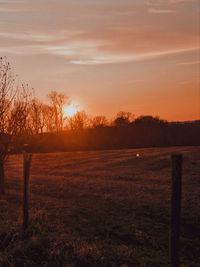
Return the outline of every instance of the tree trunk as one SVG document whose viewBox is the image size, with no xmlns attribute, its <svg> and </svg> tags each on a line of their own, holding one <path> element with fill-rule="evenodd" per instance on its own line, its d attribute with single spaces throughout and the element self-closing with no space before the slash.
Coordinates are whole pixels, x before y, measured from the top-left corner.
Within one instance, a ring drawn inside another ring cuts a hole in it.
<svg viewBox="0 0 200 267">
<path fill-rule="evenodd" d="M 0 161 L 0 193 L 1 195 L 5 195 L 5 180 L 4 165 L 4 160 Z"/>
</svg>

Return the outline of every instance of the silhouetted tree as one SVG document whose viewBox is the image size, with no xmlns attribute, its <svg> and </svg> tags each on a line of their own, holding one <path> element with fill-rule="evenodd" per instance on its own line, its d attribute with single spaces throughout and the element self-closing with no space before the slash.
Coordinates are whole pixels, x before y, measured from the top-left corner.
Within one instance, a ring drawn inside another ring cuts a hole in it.
<svg viewBox="0 0 200 267">
<path fill-rule="evenodd" d="M 13 145 L 16 137 L 20 135 L 25 134 L 27 127 L 28 104 L 28 100 L 30 96 L 28 90 L 28 86 L 23 84 L 19 86 L 16 82 L 16 77 L 14 74 L 9 62 L 4 58 L 0 58 L 0 190 L 1 194 L 5 194 L 5 180 L 4 169 L 5 161 L 9 154 L 10 153 L 11 145 Z"/>
<path fill-rule="evenodd" d="M 104 127 L 108 125 L 108 122 L 105 116 L 95 116 L 91 121 L 91 126 L 94 128 L 100 128 Z"/>
<path fill-rule="evenodd" d="M 52 107 L 53 115 L 53 125 L 56 132 L 62 131 L 64 127 L 64 114 L 63 109 L 65 105 L 70 103 L 69 99 L 65 94 L 56 92 L 57 91 L 53 91 L 47 96 L 50 102 L 50 106 Z"/>
<path fill-rule="evenodd" d="M 39 100 L 35 98 L 31 100 L 29 104 L 29 113 L 28 122 L 31 133 L 36 134 L 43 133 L 43 132 L 45 128 L 46 116 L 48 116 L 48 112 L 50 112 L 50 110 L 49 109 L 47 113 L 46 110 L 46 105 L 44 104 Z M 53 115 L 52 113 L 51 120 L 51 124 Z"/>
<path fill-rule="evenodd" d="M 158 125 L 166 123 L 166 121 L 161 119 L 157 116 L 155 117 L 147 115 L 148 116 L 141 116 L 135 119 L 133 123 L 138 125 L 138 124 L 146 126 L 147 125 Z"/>
<path fill-rule="evenodd" d="M 116 117 L 114 121 L 114 125 L 117 126 L 126 126 L 130 124 L 132 119 L 133 119 L 134 115 L 131 114 L 131 112 L 127 112 L 122 111 L 118 112 Z"/>
<path fill-rule="evenodd" d="M 46 132 L 51 132 L 55 131 L 54 118 L 54 111 L 52 106 L 45 104 L 42 105 L 42 110 L 44 122 L 44 128 Z"/>
<path fill-rule="evenodd" d="M 86 111 L 80 111 L 78 112 L 74 115 L 75 116 L 69 118 L 68 121 L 69 128 L 74 131 L 78 131 L 82 130 L 87 127 L 89 123 L 89 119 L 86 113 L 84 112 Z"/>
</svg>

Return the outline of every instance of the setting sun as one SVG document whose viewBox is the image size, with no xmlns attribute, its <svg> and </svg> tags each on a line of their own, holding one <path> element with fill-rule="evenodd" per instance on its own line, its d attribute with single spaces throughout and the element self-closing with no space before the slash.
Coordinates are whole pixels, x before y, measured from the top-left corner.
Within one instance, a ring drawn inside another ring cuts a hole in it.
<svg viewBox="0 0 200 267">
<path fill-rule="evenodd" d="M 68 106 L 65 106 L 63 112 L 64 110 L 64 116 L 67 117 L 71 117 L 75 115 L 78 111 L 78 107 L 76 105 L 72 104 Z"/>
</svg>

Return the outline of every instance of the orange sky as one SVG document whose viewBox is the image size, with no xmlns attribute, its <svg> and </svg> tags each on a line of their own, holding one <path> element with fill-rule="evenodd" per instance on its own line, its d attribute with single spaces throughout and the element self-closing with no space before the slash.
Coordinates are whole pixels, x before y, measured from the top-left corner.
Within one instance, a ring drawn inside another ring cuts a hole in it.
<svg viewBox="0 0 200 267">
<path fill-rule="evenodd" d="M 89 115 L 105 115 L 110 118 L 114 117 L 117 112 L 121 110 L 131 112 L 137 116 L 143 114 L 156 115 L 169 120 L 187 120 L 200 119 L 200 46 L 199 31 L 200 3 L 196 0 L 53 0 L 0 0 L 0 56 L 6 56 L 22 79 L 36 89 L 36 95 L 44 101 L 46 94 L 53 90 L 64 92 L 76 103 L 80 104 Z"/>
</svg>

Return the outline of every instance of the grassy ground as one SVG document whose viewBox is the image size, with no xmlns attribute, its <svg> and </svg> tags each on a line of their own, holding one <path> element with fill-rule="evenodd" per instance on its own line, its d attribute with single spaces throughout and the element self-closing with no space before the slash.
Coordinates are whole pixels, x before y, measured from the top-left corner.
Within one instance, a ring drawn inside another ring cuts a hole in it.
<svg viewBox="0 0 200 267">
<path fill-rule="evenodd" d="M 200 225 L 200 147 L 180 147 L 176 148 L 158 148 L 100 151 L 45 154 L 35 154 L 33 158 L 30 182 L 30 227 L 25 233 L 21 233 L 22 213 L 22 193 L 23 189 L 22 170 L 22 155 L 11 156 L 6 164 L 7 195 L 0 198 L 0 266 L 113 266 L 168 266 L 168 243 L 169 228 L 171 172 L 170 159 L 171 153 L 183 153 L 184 158 L 183 169 L 183 189 L 181 239 L 181 249 L 180 253 L 182 266 L 200 266 L 200 243 L 199 239 Z M 136 153 L 140 153 L 140 157 L 136 157 Z"/>
</svg>

